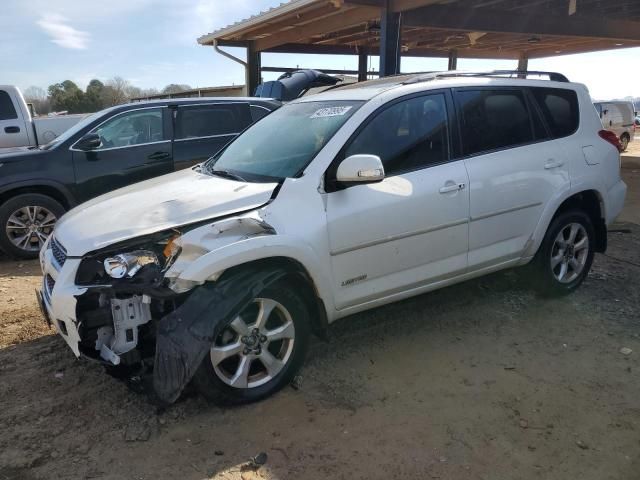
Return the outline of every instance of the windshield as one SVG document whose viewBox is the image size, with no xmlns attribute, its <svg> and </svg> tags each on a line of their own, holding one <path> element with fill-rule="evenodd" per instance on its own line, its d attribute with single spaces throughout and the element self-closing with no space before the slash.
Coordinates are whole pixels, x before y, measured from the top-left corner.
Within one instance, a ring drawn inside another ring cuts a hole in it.
<svg viewBox="0 0 640 480">
<path fill-rule="evenodd" d="M 99 111 L 87 116 L 57 137 L 48 143 L 41 146 L 40 148 L 44 150 L 48 150 L 65 141 L 71 138 L 93 122 L 105 115 L 109 111 L 116 107 L 112 107 L 112 108 Z"/>
<path fill-rule="evenodd" d="M 275 111 L 250 127 L 225 149 L 207 163 L 206 168 L 209 172 L 222 171 L 250 181 L 271 180 L 297 176 L 311 161 L 346 121 L 364 102 L 348 101 L 325 101 L 323 102 L 306 102 L 289 104 Z"/>
</svg>

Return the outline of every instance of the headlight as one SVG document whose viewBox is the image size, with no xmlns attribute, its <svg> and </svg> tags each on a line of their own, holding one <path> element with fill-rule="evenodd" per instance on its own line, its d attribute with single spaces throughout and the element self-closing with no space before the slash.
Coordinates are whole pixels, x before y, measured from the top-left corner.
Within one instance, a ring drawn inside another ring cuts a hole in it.
<svg viewBox="0 0 640 480">
<path fill-rule="evenodd" d="M 126 277 L 132 278 L 142 267 L 151 264 L 159 265 L 158 258 L 154 252 L 146 250 L 140 250 L 132 252 L 125 253 L 106 258 L 103 263 L 105 271 L 111 278 L 120 279 Z"/>
</svg>

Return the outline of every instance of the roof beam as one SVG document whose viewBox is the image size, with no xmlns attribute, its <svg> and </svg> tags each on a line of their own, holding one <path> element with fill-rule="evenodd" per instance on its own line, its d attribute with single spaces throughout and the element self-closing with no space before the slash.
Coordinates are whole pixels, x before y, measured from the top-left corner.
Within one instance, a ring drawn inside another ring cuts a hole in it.
<svg viewBox="0 0 640 480">
<path fill-rule="evenodd" d="M 306 25 L 300 26 L 281 32 L 275 33 L 267 37 L 256 40 L 256 51 L 263 51 L 281 45 L 289 43 L 295 43 L 314 36 L 328 33 L 344 29 L 359 23 L 364 23 L 370 20 L 379 18 L 380 10 L 375 7 L 367 7 L 363 6 L 346 10 L 342 9 L 336 11 L 336 13 L 320 20 Z"/>
<path fill-rule="evenodd" d="M 569 16 L 552 16 L 538 10 L 534 12 L 509 13 L 492 10 L 455 8 L 450 6 L 430 6 L 403 13 L 403 25 L 410 27 L 429 27 L 465 31 L 475 31 L 501 33 L 518 33 L 535 35 L 572 36 L 617 40 L 640 40 L 640 23 L 622 20 L 586 17 L 577 15 Z"/>
</svg>

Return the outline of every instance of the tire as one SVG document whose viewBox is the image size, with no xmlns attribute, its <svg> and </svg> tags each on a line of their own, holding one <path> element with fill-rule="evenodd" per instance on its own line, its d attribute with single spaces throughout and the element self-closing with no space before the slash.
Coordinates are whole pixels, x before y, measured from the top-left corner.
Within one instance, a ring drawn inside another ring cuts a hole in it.
<svg viewBox="0 0 640 480">
<path fill-rule="evenodd" d="M 40 249 L 46 239 L 51 233 L 56 222 L 65 212 L 65 208 L 58 202 L 52 198 L 43 194 L 29 193 L 15 196 L 0 206 L 0 248 L 10 256 L 23 259 L 30 259 L 37 258 Z"/>
<path fill-rule="evenodd" d="M 596 245 L 594 228 L 590 216 L 579 210 L 571 210 L 560 214 L 553 219 L 532 264 L 534 276 L 534 285 L 539 292 L 547 296 L 557 296 L 569 294 L 578 288 L 587 276 L 592 264 Z"/>
<path fill-rule="evenodd" d="M 310 316 L 307 306 L 301 296 L 286 282 L 280 282 L 265 289 L 237 318 L 230 322 L 216 339 L 210 353 L 205 358 L 194 376 L 194 383 L 198 390 L 210 401 L 219 405 L 236 405 L 255 402 L 273 394 L 291 382 L 294 376 L 304 362 L 310 333 Z M 269 342 L 267 336 L 272 336 L 277 332 L 288 337 Z M 265 310 L 271 308 L 270 313 L 265 316 L 260 314 L 262 305 Z M 262 319 L 259 331 L 255 332 L 255 324 Z M 263 361 L 272 364 L 270 372 Z M 247 375 L 238 375 L 246 371 Z"/>
<path fill-rule="evenodd" d="M 620 141 L 622 146 L 622 150 L 623 152 L 626 151 L 630 142 L 630 138 L 628 134 L 624 133 L 620 138 Z"/>
</svg>

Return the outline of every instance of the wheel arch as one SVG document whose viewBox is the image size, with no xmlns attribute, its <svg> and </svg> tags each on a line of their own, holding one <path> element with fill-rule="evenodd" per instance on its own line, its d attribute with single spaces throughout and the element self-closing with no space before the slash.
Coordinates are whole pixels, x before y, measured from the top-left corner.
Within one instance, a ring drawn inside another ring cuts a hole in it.
<svg viewBox="0 0 640 480">
<path fill-rule="evenodd" d="M 312 326 L 314 333 L 321 337 L 326 337 L 327 324 L 332 320 L 330 308 L 333 304 L 333 296 L 327 274 L 322 268 L 322 264 L 313 250 L 309 246 L 302 245 L 285 235 L 260 235 L 224 246 L 201 256 L 177 272 L 167 271 L 167 277 L 199 283 L 216 280 L 228 270 L 258 264 L 263 268 L 284 267 L 290 272 L 288 279 L 296 288 L 301 287 L 301 292 L 310 308 L 314 324 Z"/>
<path fill-rule="evenodd" d="M 606 251 L 607 245 L 607 229 L 605 217 L 606 212 L 603 196 L 596 188 L 586 188 L 577 192 L 573 192 L 564 197 L 559 199 L 554 208 L 550 208 L 548 212 L 542 217 L 540 222 L 533 237 L 535 239 L 532 250 L 528 250 L 526 257 L 531 257 L 537 252 L 541 245 L 545 235 L 549 227 L 555 218 L 562 213 L 572 209 L 578 209 L 584 211 L 590 218 L 594 227 L 596 238 L 596 244 L 595 251 L 602 253 Z"/>
<path fill-rule="evenodd" d="M 75 200 L 69 191 L 62 185 L 55 182 L 43 181 L 39 182 L 24 182 L 12 184 L 0 188 L 0 205 L 4 204 L 8 200 L 22 194 L 40 194 L 48 196 L 60 203 L 66 210 L 71 209 L 76 204 Z"/>
</svg>

